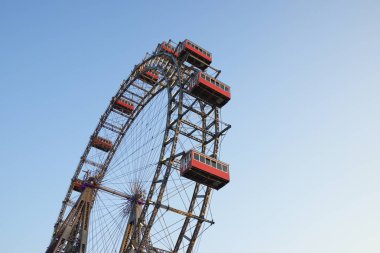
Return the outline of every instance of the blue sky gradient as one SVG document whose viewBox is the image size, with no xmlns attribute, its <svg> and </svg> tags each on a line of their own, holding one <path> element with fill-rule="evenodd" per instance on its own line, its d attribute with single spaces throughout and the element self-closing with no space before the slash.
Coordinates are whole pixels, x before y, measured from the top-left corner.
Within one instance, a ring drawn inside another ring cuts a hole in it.
<svg viewBox="0 0 380 253">
<path fill-rule="evenodd" d="M 147 51 L 153 51 L 158 43 L 169 38 L 178 41 L 188 38 L 214 53 L 214 67 L 222 69 L 221 80 L 232 86 L 232 101 L 223 108 L 222 119 L 233 125 L 222 146 L 223 160 L 231 164 L 231 184 L 214 194 L 212 208 L 216 224 L 203 237 L 199 252 L 326 253 L 380 253 L 380 99 L 380 1 L 355 1 L 215 1 L 32 1 L 2 0 L 0 10 L 0 135 L 1 139 L 0 238 L 3 253 L 43 252 L 48 245 L 55 220 L 70 179 L 82 153 L 101 115 L 121 83 Z"/>
</svg>

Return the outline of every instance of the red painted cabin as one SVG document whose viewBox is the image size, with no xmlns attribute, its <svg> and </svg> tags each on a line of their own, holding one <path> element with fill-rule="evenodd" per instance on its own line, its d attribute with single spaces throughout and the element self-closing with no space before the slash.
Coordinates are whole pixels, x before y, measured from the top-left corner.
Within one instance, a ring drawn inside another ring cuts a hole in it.
<svg viewBox="0 0 380 253">
<path fill-rule="evenodd" d="M 178 53 L 176 52 L 174 47 L 170 44 L 167 42 L 163 42 L 159 44 L 157 48 L 157 52 L 166 52 L 175 56 L 176 57 L 178 57 Z"/>
<path fill-rule="evenodd" d="M 112 149 L 113 145 L 111 141 L 107 139 L 98 136 L 94 138 L 93 138 L 92 142 L 92 146 L 105 152 L 109 152 Z"/>
<path fill-rule="evenodd" d="M 145 71 L 145 70 L 143 67 L 140 71 L 139 79 L 146 83 L 153 85 L 153 84 L 157 82 L 159 78 L 157 74 L 157 73 L 152 70 Z"/>
<path fill-rule="evenodd" d="M 82 192 L 83 191 L 85 187 L 84 186 L 84 182 L 82 180 L 76 179 L 74 182 L 73 190 L 78 192 Z"/>
<path fill-rule="evenodd" d="M 200 98 L 210 104 L 220 107 L 224 106 L 231 98 L 231 90 L 229 86 L 218 80 L 202 72 L 198 72 L 190 81 L 189 86 L 189 91 L 196 96 Z"/>
<path fill-rule="evenodd" d="M 181 159 L 180 171 L 180 175 L 194 181 L 218 190 L 224 186 L 230 181 L 229 170 L 229 165 L 220 161 L 216 159 L 205 155 L 199 152 L 193 150 L 189 150 Z"/>
<path fill-rule="evenodd" d="M 212 54 L 208 51 L 202 48 L 189 40 L 184 40 L 186 41 L 181 42 L 178 48 L 178 54 L 180 57 L 186 54 L 187 53 L 189 53 L 189 57 L 185 60 L 194 66 L 202 70 L 204 70 L 211 64 L 212 60 Z"/>
<path fill-rule="evenodd" d="M 124 98 L 120 98 L 115 101 L 114 106 L 115 109 L 121 112 L 129 115 L 133 113 L 134 109 L 134 104 L 130 101 Z"/>
</svg>

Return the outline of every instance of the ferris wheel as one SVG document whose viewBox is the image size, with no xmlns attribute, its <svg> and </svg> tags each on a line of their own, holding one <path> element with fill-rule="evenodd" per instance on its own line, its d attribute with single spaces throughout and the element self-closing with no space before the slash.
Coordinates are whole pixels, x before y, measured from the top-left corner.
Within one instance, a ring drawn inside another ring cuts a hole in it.
<svg viewBox="0 0 380 253">
<path fill-rule="evenodd" d="M 92 135 L 75 171 L 54 227 L 53 236 L 45 253 L 67 252 L 74 253 L 109 253 L 142 252 L 146 253 L 189 252 L 196 251 L 203 233 L 214 223 L 210 207 L 213 189 L 219 190 L 230 181 L 229 165 L 220 160 L 220 143 L 231 125 L 221 121 L 221 109 L 231 98 L 230 87 L 217 79 L 221 71 L 211 67 L 212 54 L 189 40 L 185 40 L 177 44 L 170 40 L 159 44 L 154 52 L 147 54 L 140 64 L 136 65 L 127 79 L 123 81 L 117 93 L 111 100 Z"/>
</svg>

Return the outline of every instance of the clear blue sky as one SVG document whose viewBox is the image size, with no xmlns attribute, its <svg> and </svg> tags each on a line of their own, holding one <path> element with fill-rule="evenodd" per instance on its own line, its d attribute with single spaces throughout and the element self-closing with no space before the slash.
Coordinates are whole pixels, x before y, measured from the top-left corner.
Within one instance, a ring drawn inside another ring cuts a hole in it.
<svg viewBox="0 0 380 253">
<path fill-rule="evenodd" d="M 223 120 L 232 124 L 233 128 L 223 143 L 223 158 L 231 164 L 232 182 L 213 196 L 213 214 L 216 224 L 203 237 L 200 252 L 314 253 L 380 253 L 380 247 L 380 29 L 380 1 L 352 1 L 168 1 L 32 1 L 2 0 L 0 10 L 0 135 L 1 139 L 0 230 L 1 251 L 11 253 L 44 251 L 49 241 L 58 210 L 76 165 L 99 118 L 121 82 L 146 52 L 154 49 L 157 43 L 170 38 L 177 41 L 188 38 L 214 53 L 214 66 L 223 70 L 221 79 L 233 87 L 233 100 L 223 109 Z"/>
</svg>

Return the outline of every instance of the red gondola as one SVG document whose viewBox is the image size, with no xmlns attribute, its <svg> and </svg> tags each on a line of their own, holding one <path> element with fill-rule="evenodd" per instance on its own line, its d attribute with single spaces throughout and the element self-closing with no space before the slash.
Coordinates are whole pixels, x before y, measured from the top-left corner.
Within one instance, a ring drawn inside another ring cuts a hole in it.
<svg viewBox="0 0 380 253">
<path fill-rule="evenodd" d="M 218 190 L 224 186 L 230 181 L 229 170 L 229 165 L 211 157 L 205 155 L 199 152 L 193 150 L 189 150 L 181 159 L 180 172 L 181 176 L 185 177 L 194 181 L 205 185 Z"/>
<path fill-rule="evenodd" d="M 141 68 L 140 71 L 139 79 L 146 83 L 153 85 L 153 84 L 157 82 L 159 78 L 156 72 L 152 70 L 145 71 L 145 68 Z"/>
<path fill-rule="evenodd" d="M 114 106 L 115 109 L 129 115 L 133 113 L 134 109 L 134 104 L 130 101 L 124 98 L 120 98 L 115 101 Z"/>
<path fill-rule="evenodd" d="M 231 98 L 231 90 L 229 86 L 218 80 L 202 72 L 198 72 L 196 76 L 191 79 L 189 85 L 189 91 L 193 94 L 211 104 L 220 107 L 224 106 Z"/>
<path fill-rule="evenodd" d="M 167 42 L 163 42 L 159 44 L 158 44 L 157 48 L 157 52 L 166 52 L 175 56 L 176 57 L 178 57 L 178 53 L 176 52 L 174 47 L 170 44 Z"/>
<path fill-rule="evenodd" d="M 185 60 L 194 66 L 202 70 L 204 70 L 211 64 L 212 60 L 212 54 L 208 51 L 202 48 L 189 40 L 185 39 L 187 40 L 182 41 L 178 47 L 178 54 L 180 57 L 186 54 L 187 53 L 189 53 L 189 57 Z"/>
<path fill-rule="evenodd" d="M 82 180 L 76 179 L 73 184 L 74 185 L 73 188 L 74 191 L 81 192 L 84 190 L 84 182 Z"/>
<path fill-rule="evenodd" d="M 92 141 L 92 146 L 105 152 L 109 152 L 112 149 L 113 145 L 111 141 L 107 139 L 97 136 L 98 137 L 94 137 Z"/>
</svg>

